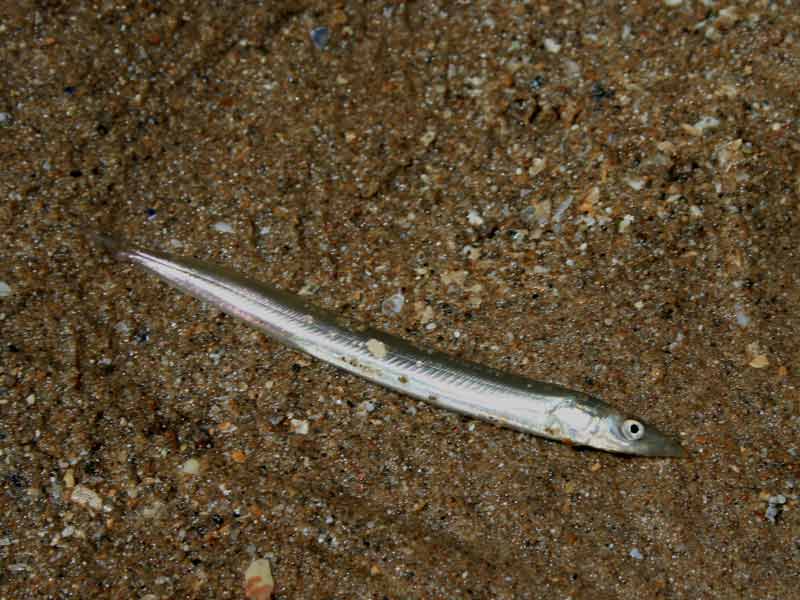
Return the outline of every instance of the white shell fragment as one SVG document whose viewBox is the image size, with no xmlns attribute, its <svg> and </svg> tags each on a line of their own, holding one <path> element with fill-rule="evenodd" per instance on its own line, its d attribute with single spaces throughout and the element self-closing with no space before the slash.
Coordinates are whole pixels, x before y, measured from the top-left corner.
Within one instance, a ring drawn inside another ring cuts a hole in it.
<svg viewBox="0 0 800 600">
<path fill-rule="evenodd" d="M 271 571 L 271 567 L 268 559 L 257 559 L 252 562 L 245 571 L 245 596 L 250 600 L 269 600 L 272 596 L 274 588 L 274 580 Z"/>
</svg>

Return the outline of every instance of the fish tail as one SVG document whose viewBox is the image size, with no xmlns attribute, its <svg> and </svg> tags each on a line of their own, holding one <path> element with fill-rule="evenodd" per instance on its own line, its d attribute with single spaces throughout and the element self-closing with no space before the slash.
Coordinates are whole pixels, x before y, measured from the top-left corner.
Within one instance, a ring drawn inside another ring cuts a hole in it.
<svg viewBox="0 0 800 600">
<path fill-rule="evenodd" d="M 118 259 L 127 259 L 136 248 L 135 246 L 123 238 L 112 234 L 108 234 L 89 229 L 83 229 L 84 236 L 96 245 Z"/>
</svg>

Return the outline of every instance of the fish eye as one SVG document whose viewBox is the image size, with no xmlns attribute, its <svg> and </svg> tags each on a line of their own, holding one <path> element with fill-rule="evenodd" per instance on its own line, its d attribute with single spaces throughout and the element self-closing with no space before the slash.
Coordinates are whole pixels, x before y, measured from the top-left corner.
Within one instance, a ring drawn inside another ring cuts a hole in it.
<svg viewBox="0 0 800 600">
<path fill-rule="evenodd" d="M 632 419 L 628 419 L 623 422 L 622 430 L 625 438 L 631 441 L 639 440 L 644 436 L 645 430 L 644 425 L 639 421 Z"/>
</svg>

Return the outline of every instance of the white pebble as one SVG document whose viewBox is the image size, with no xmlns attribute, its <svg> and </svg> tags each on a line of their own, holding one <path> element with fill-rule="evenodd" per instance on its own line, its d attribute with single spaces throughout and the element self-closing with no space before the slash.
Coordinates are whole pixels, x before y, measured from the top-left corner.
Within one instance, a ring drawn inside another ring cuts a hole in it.
<svg viewBox="0 0 800 600">
<path fill-rule="evenodd" d="M 73 490 L 70 497 L 71 501 L 81 506 L 87 506 L 94 510 L 100 510 L 102 507 L 102 499 L 96 492 L 85 486 L 81 485 L 77 485 Z"/>
<path fill-rule="evenodd" d="M 750 324 L 751 320 L 749 316 L 746 313 L 741 305 L 737 304 L 735 307 L 735 316 L 737 324 L 741 327 L 746 327 Z"/>
<path fill-rule="evenodd" d="M 245 571 L 245 597 L 251 600 L 267 600 L 272 597 L 272 593 L 274 588 L 274 580 L 272 574 L 269 560 L 265 559 L 257 559 L 252 562 Z"/>
<path fill-rule="evenodd" d="M 560 52 L 562 46 L 555 40 L 551 38 L 544 38 L 544 46 L 547 51 L 554 54 Z"/>
<path fill-rule="evenodd" d="M 372 413 L 376 408 L 374 403 L 370 401 L 363 401 L 358 405 L 357 413 L 364 415 Z"/>
<path fill-rule="evenodd" d="M 483 225 L 484 220 L 479 214 L 476 210 L 473 209 L 468 212 L 467 219 L 470 225 L 477 226 Z"/>
<path fill-rule="evenodd" d="M 631 557 L 637 560 L 643 560 L 644 557 L 638 548 L 632 548 L 629 553 Z"/>
<path fill-rule="evenodd" d="M 387 349 L 385 345 L 380 341 L 376 339 L 370 339 L 367 343 L 367 348 L 370 353 L 377 358 L 382 359 L 386 357 L 387 353 Z"/>
<path fill-rule="evenodd" d="M 624 216 L 621 222 L 619 223 L 618 230 L 620 233 L 624 233 L 634 221 L 636 219 L 630 214 Z"/>
<path fill-rule="evenodd" d="M 7 297 L 11 295 L 12 291 L 11 287 L 6 283 L 4 281 L 0 281 L 0 298 L 2 298 Z"/>
<path fill-rule="evenodd" d="M 694 124 L 695 128 L 702 132 L 708 129 L 714 129 L 720 125 L 720 120 L 714 117 L 704 116 Z"/>
<path fill-rule="evenodd" d="M 556 209 L 553 214 L 553 221 L 557 223 L 561 220 L 562 216 L 564 215 L 571 205 L 573 201 L 573 196 L 569 195 Z"/>
<path fill-rule="evenodd" d="M 218 222 L 213 225 L 213 227 L 216 231 L 222 233 L 233 233 L 234 229 L 232 225 L 226 222 Z"/>
<path fill-rule="evenodd" d="M 290 431 L 298 435 L 307 435 L 309 432 L 309 422 L 306 420 L 295 419 L 291 419 L 290 424 Z"/>
<path fill-rule="evenodd" d="M 630 177 L 625 179 L 625 181 L 629 187 L 636 191 L 639 191 L 643 189 L 646 183 L 645 179 L 637 178 Z"/>
<path fill-rule="evenodd" d="M 200 470 L 200 462 L 195 458 L 191 458 L 186 461 L 181 466 L 179 470 L 185 474 L 194 476 L 199 474 Z"/>
<path fill-rule="evenodd" d="M 383 301 L 381 307 L 382 313 L 387 316 L 391 316 L 399 314 L 401 312 L 405 302 L 405 296 L 399 292 L 391 296 Z"/>
</svg>

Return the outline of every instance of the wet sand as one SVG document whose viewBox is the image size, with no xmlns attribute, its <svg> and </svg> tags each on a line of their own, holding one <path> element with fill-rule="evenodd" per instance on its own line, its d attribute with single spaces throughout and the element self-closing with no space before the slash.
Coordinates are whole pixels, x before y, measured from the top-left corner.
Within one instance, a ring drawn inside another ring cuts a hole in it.
<svg viewBox="0 0 800 600">
<path fill-rule="evenodd" d="M 270 559 L 278 598 L 791 598 L 800 584 L 800 393 L 800 259 L 800 106 L 797 99 L 800 13 L 787 3 L 705 4 L 686 0 L 635 4 L 398 2 L 153 3 L 25 3 L 0 11 L 0 526 L 0 598 L 243 598 L 245 569 L 256 559 Z M 97 250 L 79 233 L 85 227 L 118 233 L 145 245 L 223 263 L 427 347 L 594 394 L 679 438 L 692 453 L 688 460 L 635 459 L 572 448 L 453 415 L 369 384 L 286 348 Z"/>
</svg>

